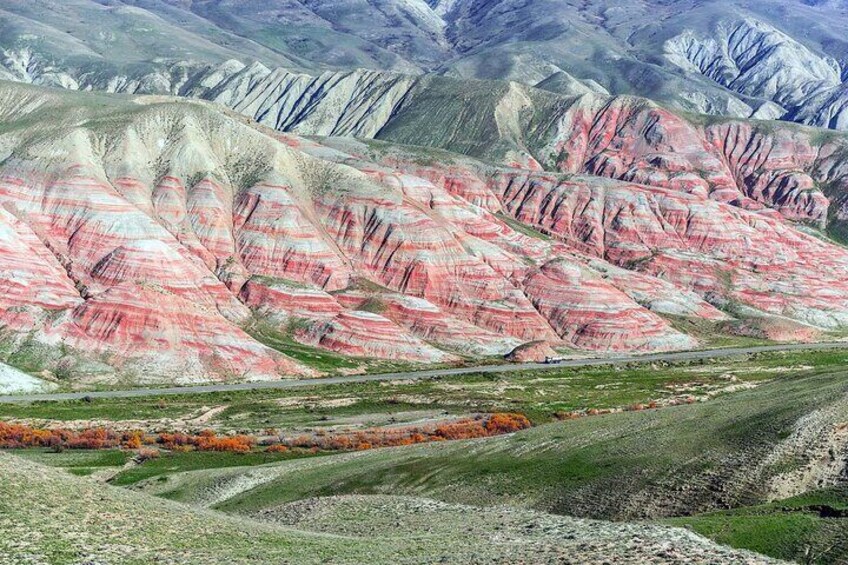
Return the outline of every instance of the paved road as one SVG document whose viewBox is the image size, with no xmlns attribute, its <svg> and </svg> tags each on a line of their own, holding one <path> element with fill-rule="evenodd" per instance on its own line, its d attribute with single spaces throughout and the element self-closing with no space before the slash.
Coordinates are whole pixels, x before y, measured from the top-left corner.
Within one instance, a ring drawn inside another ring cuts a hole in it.
<svg viewBox="0 0 848 565">
<path fill-rule="evenodd" d="M 231 384 L 216 384 L 162 388 L 141 388 L 137 389 L 91 392 L 53 393 L 0 396 L 0 403 L 11 403 L 41 401 L 77 400 L 85 398 L 126 398 L 233 391 L 300 388 L 324 385 L 397 380 L 415 380 L 476 373 L 497 373 L 532 370 L 548 370 L 559 367 L 578 367 L 662 361 L 673 362 L 720 358 L 757 353 L 806 350 L 848 349 L 848 341 L 812 344 L 792 344 L 714 349 L 707 350 L 564 360 L 554 365 L 541 363 L 507 364 L 391 373 L 356 375 L 308 379 L 251 382 Z"/>
</svg>

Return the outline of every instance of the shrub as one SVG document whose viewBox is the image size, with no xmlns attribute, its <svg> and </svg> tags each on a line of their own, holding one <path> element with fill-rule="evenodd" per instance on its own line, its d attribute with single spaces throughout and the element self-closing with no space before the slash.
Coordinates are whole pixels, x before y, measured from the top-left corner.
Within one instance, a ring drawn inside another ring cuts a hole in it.
<svg viewBox="0 0 848 565">
<path fill-rule="evenodd" d="M 256 446 L 256 438 L 246 435 L 220 437 L 212 430 L 204 430 L 196 434 L 177 432 L 164 432 L 152 435 L 137 430 L 120 434 L 106 428 L 91 428 L 79 431 L 60 429 L 38 429 L 23 425 L 0 422 L 0 448 L 48 447 L 55 450 L 70 449 L 101 449 L 121 447 L 137 451 L 140 460 L 158 457 L 159 450 L 148 446 L 154 446 L 176 452 L 209 451 L 240 453 L 250 452 Z M 290 439 L 264 440 L 270 444 L 265 451 L 272 453 L 283 453 L 294 447 L 307 449 L 316 454 L 319 450 L 340 451 L 365 450 L 380 447 L 401 446 L 427 442 L 479 438 L 514 432 L 531 427 L 531 423 L 524 415 L 515 413 L 495 413 L 487 416 L 459 419 L 435 425 L 402 428 L 374 429 L 356 432 L 336 433 L 322 430 L 311 435 L 303 434 Z"/>
<path fill-rule="evenodd" d="M 135 459 L 138 463 L 142 463 L 146 461 L 150 460 L 159 459 L 160 454 L 159 450 L 147 448 L 143 448 L 138 450 Z"/>
<path fill-rule="evenodd" d="M 142 432 L 138 431 L 136 432 L 132 432 L 124 435 L 122 439 L 122 446 L 127 449 L 131 449 L 136 450 L 141 448 L 143 444 L 142 436 Z"/>
<path fill-rule="evenodd" d="M 225 451 L 242 453 L 250 451 L 255 444 L 254 437 L 242 435 L 224 438 L 218 438 L 212 430 L 205 430 L 196 436 L 183 433 L 163 433 L 153 436 L 144 434 L 140 431 L 128 432 L 120 435 L 111 430 L 103 428 L 91 428 L 79 431 L 60 429 L 37 429 L 22 425 L 0 422 L 0 448 L 48 447 L 55 450 L 68 449 L 101 449 L 121 447 L 137 450 L 146 445 L 158 445 L 166 449 L 179 452 L 186 452 L 194 450 L 213 451 Z"/>
<path fill-rule="evenodd" d="M 485 427 L 489 434 L 500 434 L 511 433 L 531 427 L 530 421 L 523 414 L 511 413 L 497 413 L 491 415 L 486 422 Z"/>
</svg>

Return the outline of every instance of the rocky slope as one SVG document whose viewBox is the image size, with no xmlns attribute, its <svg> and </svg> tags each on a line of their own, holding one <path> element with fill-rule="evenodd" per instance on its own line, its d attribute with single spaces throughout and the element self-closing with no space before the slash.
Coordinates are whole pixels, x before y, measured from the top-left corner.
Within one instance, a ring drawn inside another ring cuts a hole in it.
<svg viewBox="0 0 848 565">
<path fill-rule="evenodd" d="M 42 392 L 50 389 L 50 386 L 42 380 L 35 378 L 4 363 L 0 363 L 0 393 L 5 394 L 23 393 Z"/>
<path fill-rule="evenodd" d="M 829 138 L 815 131 L 740 121 L 703 122 L 678 115 L 642 99 L 585 93 L 577 96 L 564 96 L 511 83 L 496 83 L 362 71 L 328 72 L 316 76 L 230 61 L 217 68 L 203 67 L 166 89 L 185 96 L 210 100 L 230 107 L 274 129 L 308 135 L 376 138 L 398 143 L 439 147 L 504 164 L 530 168 L 587 173 L 702 194 L 749 209 L 776 209 L 787 218 L 825 226 L 829 203 L 821 189 L 825 187 L 841 205 L 845 173 L 840 165 L 847 145 L 842 137 Z M 142 78 L 119 85 L 92 85 L 96 88 L 135 92 L 156 91 Z M 843 213 L 835 208 L 833 218 L 841 222 Z"/>
<path fill-rule="evenodd" d="M 476 223 L 504 233 L 513 246 L 524 237 L 466 203 L 423 180 L 395 176 L 389 171 L 363 171 L 310 156 L 205 105 L 158 99 L 129 100 L 57 93 L 5 84 L 2 94 L 5 128 L 1 144 L 7 157 L 0 178 L 4 231 L 9 234 L 3 249 L 3 325 L 10 351 L 37 350 L 46 368 L 109 380 L 108 366 L 136 381 L 191 380 L 214 378 L 271 378 L 308 372 L 303 366 L 256 342 L 241 329 L 257 315 L 270 317 L 283 332 L 294 319 L 306 318 L 306 327 L 293 333 L 296 340 L 352 355 L 442 362 L 455 357 L 420 340 L 444 338 L 448 348 L 504 354 L 521 341 L 568 338 L 594 350 L 612 347 L 609 333 L 582 331 L 545 317 L 523 292 L 520 278 L 531 270 L 522 256 L 464 231 L 449 215 L 470 216 Z M 648 317 L 654 325 L 616 347 L 659 349 L 690 346 L 694 342 L 625 298 L 625 329 L 634 330 Z M 346 312 L 359 308 L 352 295 L 335 297 L 327 293 L 361 286 L 369 280 L 370 295 L 386 294 L 387 312 Z M 436 315 L 444 321 L 440 332 L 419 320 Z M 438 195 L 446 212 L 427 206 Z M 392 293 L 418 299 L 399 303 Z M 301 302 L 297 294 L 309 297 L 316 307 Z M 460 335 L 474 342 L 464 347 Z"/>
<path fill-rule="evenodd" d="M 215 82 L 233 72 L 229 60 L 319 75 L 325 71 L 349 71 L 360 68 L 418 74 L 431 72 L 463 78 L 513 80 L 561 94 L 607 93 L 639 95 L 662 101 L 676 109 L 746 118 L 782 119 L 840 129 L 848 127 L 843 78 L 848 49 L 843 33 L 848 27 L 848 12 L 841 3 L 794 0 L 701 2 L 648 0 L 640 2 L 549 0 L 529 2 L 463 0 L 426 2 L 422 0 L 311 1 L 297 4 L 283 0 L 257 3 L 210 1 L 71 0 L 58 7 L 50 1 L 0 2 L 0 76 L 7 79 L 77 89 L 178 94 L 205 80 Z"/>
<path fill-rule="evenodd" d="M 692 317 L 716 322 L 729 318 L 716 305 L 738 316 L 779 316 L 812 328 L 839 329 L 848 324 L 848 252 L 796 230 L 783 217 L 821 223 L 828 202 L 820 193 L 791 190 L 817 173 L 841 180 L 840 137 L 830 143 L 830 162 L 819 154 L 809 175 L 795 169 L 803 140 L 774 135 L 775 149 L 748 155 L 714 139 L 724 130 L 698 127 L 642 101 L 625 99 L 598 105 L 594 97 L 567 100 L 530 90 L 529 104 L 537 100 L 563 111 L 553 125 L 529 127 L 513 105 L 515 86 L 475 104 L 431 117 L 433 126 L 461 111 L 484 131 L 500 131 L 501 138 L 468 151 L 530 165 L 531 169 L 498 166 L 453 154 L 338 138 L 315 141 L 267 129 L 205 103 L 153 97 L 127 98 L 46 90 L 3 83 L 0 192 L 0 286 L 7 290 L 0 301 L 5 357 L 83 382 L 265 379 L 311 372 L 306 366 L 259 343 L 242 329 L 259 319 L 300 343 L 355 356 L 447 363 L 461 355 L 503 355 L 522 343 L 546 341 L 554 346 L 599 351 L 650 351 L 694 347 L 698 341 L 677 331 L 661 315 Z M 339 115 L 336 105 L 310 107 L 314 125 L 346 122 L 410 141 L 417 115 L 438 102 L 438 81 L 420 94 L 406 93 L 406 110 L 361 117 L 351 104 Z M 554 166 L 602 176 L 542 172 L 529 150 L 567 139 L 578 145 L 551 151 Z M 777 178 L 784 192 L 757 191 L 736 183 L 743 168 L 722 155 L 720 148 L 743 163 L 755 162 L 745 179 Z M 458 139 L 434 127 L 431 142 L 457 149 Z M 739 124 L 720 124 L 738 137 L 762 135 Z M 632 162 L 628 170 L 611 164 L 626 157 Z"/>
<path fill-rule="evenodd" d="M 329 72 L 316 76 L 231 61 L 214 70 L 206 68 L 172 88 L 178 94 L 218 102 L 275 129 L 309 135 L 376 138 L 397 143 L 438 147 L 504 164 L 528 168 L 587 173 L 701 194 L 749 209 L 775 209 L 787 218 L 825 226 L 829 203 L 821 188 L 826 188 L 841 205 L 844 181 L 841 164 L 847 148 L 844 138 L 803 129 L 740 121 L 706 121 L 683 117 L 642 99 L 588 94 L 565 96 L 512 83 L 496 83 L 362 71 Z M 147 91 L 146 87 L 135 83 L 128 91 Z M 834 209 L 834 219 L 841 221 L 842 211 Z"/>
<path fill-rule="evenodd" d="M 120 489 L 1 453 L 0 462 L 2 477 L 0 511 L 0 563 L 11 565 L 29 561 L 52 563 L 77 561 L 82 553 L 88 561 L 119 564 L 158 561 L 182 565 L 218 563 L 249 564 L 296 562 L 301 563 L 383 563 L 562 562 L 564 558 L 597 563 L 612 557 L 622 563 L 641 563 L 648 559 L 658 563 L 706 563 L 728 561 L 750 564 L 778 562 L 754 553 L 726 548 L 681 528 L 636 524 L 619 524 L 576 519 L 517 509 L 488 510 L 407 497 L 339 497 L 298 503 L 264 516 L 265 521 L 205 510 Z"/>
<path fill-rule="evenodd" d="M 427 163 L 420 151 L 332 138 L 309 150 L 327 155 L 325 145 L 333 145 L 353 155 L 366 156 L 426 179 L 494 213 L 505 214 L 554 237 L 555 243 L 535 243 L 583 259 L 592 270 L 631 298 L 664 314 L 697 316 L 707 319 L 721 319 L 724 315 L 686 291 L 691 291 L 715 304 L 744 312 L 749 307 L 823 327 L 840 328 L 847 320 L 833 308 L 841 299 L 829 305 L 831 289 L 840 286 L 845 264 L 831 260 L 843 255 L 842 249 L 800 232 L 766 208 L 755 213 L 716 201 L 706 193 L 623 182 L 588 176 L 573 176 L 493 167 L 467 159 L 447 157 Z M 527 282 L 549 279 L 553 288 L 569 289 L 568 295 L 583 292 L 597 296 L 598 290 L 590 290 L 591 282 L 568 262 L 562 263 L 551 257 L 551 251 L 543 251 L 539 257 L 544 267 Z M 616 302 L 609 296 L 604 302 L 610 307 Z M 819 291 L 809 294 L 811 287 L 819 285 Z M 805 248 L 797 255 L 788 250 Z M 830 282 L 813 283 L 821 277 Z M 528 295 L 534 300 L 532 283 Z"/>
<path fill-rule="evenodd" d="M 770 25 L 755 19 L 744 18 L 723 20 L 707 30 L 686 30 L 664 43 L 664 54 L 667 59 L 689 73 L 698 73 L 743 96 L 764 101 L 752 116 L 765 119 L 783 119 L 818 126 L 843 130 L 848 129 L 843 63 L 824 53 L 815 51 Z"/>
<path fill-rule="evenodd" d="M 465 81 L 432 76 L 420 77 L 372 72 L 326 73 L 318 77 L 253 66 L 245 67 L 213 87 L 193 89 L 189 94 L 224 104 L 275 129 L 309 135 L 372 138 L 404 144 L 436 147 L 511 166 L 604 176 L 708 197 L 750 210 L 776 210 L 786 218 L 824 227 L 828 219 L 829 195 L 841 205 L 845 191 L 844 157 L 848 143 L 844 137 L 802 128 L 736 120 L 703 120 L 676 114 L 644 99 L 595 95 L 564 96 L 512 83 Z M 837 206 L 829 210 L 838 230 L 844 212 Z"/>
</svg>

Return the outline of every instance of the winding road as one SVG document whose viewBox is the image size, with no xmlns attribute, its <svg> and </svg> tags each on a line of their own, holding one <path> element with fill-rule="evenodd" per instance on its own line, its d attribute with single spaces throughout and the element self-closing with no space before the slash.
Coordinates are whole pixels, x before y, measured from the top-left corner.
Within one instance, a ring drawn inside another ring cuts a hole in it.
<svg viewBox="0 0 848 565">
<path fill-rule="evenodd" d="M 353 375 L 320 378 L 249 382 L 229 384 L 215 384 L 160 388 L 147 388 L 86 392 L 49 393 L 0 396 L 0 403 L 79 400 L 86 398 L 99 399 L 127 398 L 220 392 L 295 388 L 378 381 L 415 380 L 479 373 L 498 373 L 534 370 L 548 370 L 564 367 L 579 367 L 636 363 L 691 361 L 722 358 L 759 353 L 813 350 L 848 349 L 848 341 L 811 344 L 794 344 L 725 348 L 705 350 L 562 360 L 556 363 L 517 363 L 389 373 Z"/>
</svg>

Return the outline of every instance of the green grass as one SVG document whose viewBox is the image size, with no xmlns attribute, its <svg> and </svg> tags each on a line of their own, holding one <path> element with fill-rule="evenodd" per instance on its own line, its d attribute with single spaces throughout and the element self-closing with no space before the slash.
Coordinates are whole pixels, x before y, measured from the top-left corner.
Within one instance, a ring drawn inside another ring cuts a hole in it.
<svg viewBox="0 0 848 565">
<path fill-rule="evenodd" d="M 291 332 L 284 332 L 267 323 L 256 323 L 245 329 L 254 339 L 306 365 L 319 371 L 332 374 L 344 369 L 357 369 L 369 372 L 388 372 L 412 370 L 425 367 L 419 364 L 401 361 L 395 361 L 366 358 L 351 357 L 299 343 L 291 337 Z M 378 308 L 376 302 L 372 306 L 376 312 Z M 296 319 L 292 324 L 297 325 Z"/>
<path fill-rule="evenodd" d="M 76 450 L 68 450 L 57 453 L 50 449 L 36 449 L 8 450 L 12 454 L 40 464 L 64 469 L 75 475 L 82 476 L 87 476 L 101 469 L 122 467 L 129 460 L 131 453 L 119 450 L 102 450 L 98 451 Z"/>
<path fill-rule="evenodd" d="M 805 563 L 822 563 L 843 562 L 848 556 L 848 490 L 840 487 L 806 493 L 792 498 L 767 504 L 744 507 L 731 510 L 666 520 L 669 525 L 683 526 L 723 544 L 759 552 L 773 557 Z M 835 513 L 843 516 L 827 516 L 822 514 Z"/>
<path fill-rule="evenodd" d="M 39 448 L 6 451 L 17 456 L 49 466 L 65 468 L 78 467 L 118 467 L 124 465 L 129 460 L 130 453 L 119 450 L 67 450 L 60 452 Z"/>
<path fill-rule="evenodd" d="M 735 320 L 718 322 L 702 319 L 666 315 L 662 316 L 677 330 L 695 338 L 708 347 L 748 347 L 764 345 L 774 345 L 769 340 L 739 335 L 735 335 L 733 331 L 733 325 L 740 323 Z"/>
<path fill-rule="evenodd" d="M 377 314 L 381 314 L 385 311 L 387 307 L 384 301 L 378 297 L 374 296 L 369 298 L 362 304 L 356 309 L 360 311 L 367 312 Z"/>
<path fill-rule="evenodd" d="M 393 554 L 412 559 L 416 553 L 437 553 L 438 547 L 433 543 L 425 550 L 412 539 L 383 539 L 376 537 L 330 536 L 274 526 L 240 518 L 236 519 L 217 513 L 202 511 L 79 478 L 0 453 L 0 532 L 0 563 L 14 564 L 32 562 L 66 565 L 87 562 L 142 565 L 155 562 L 178 563 L 320 563 L 332 560 L 340 563 L 391 562 Z"/>
<path fill-rule="evenodd" d="M 815 536 L 818 526 L 819 518 L 803 512 L 781 515 L 750 515 L 672 520 L 671 525 L 687 526 L 699 533 L 720 543 L 734 547 L 747 549 L 779 558 L 797 560 L 803 558 L 807 540 Z"/>
<path fill-rule="evenodd" d="M 801 417 L 817 410 L 835 423 L 848 421 L 848 351 L 769 353 L 685 364 L 636 364 L 624 367 L 553 368 L 549 371 L 470 375 L 429 381 L 319 385 L 308 389 L 222 393 L 168 397 L 164 400 L 122 399 L 54 404 L 53 409 L 73 419 L 93 419 L 106 412 L 120 419 L 151 413 L 196 414 L 201 407 L 228 406 L 209 424 L 235 430 L 253 427 L 312 427 L 403 418 L 404 411 L 466 413 L 472 410 L 511 409 L 528 413 L 539 426 L 520 433 L 481 440 L 441 443 L 308 458 L 305 453 L 265 454 L 173 453 L 121 472 L 112 482 L 181 502 L 195 503 L 211 492 L 228 494 L 214 504 L 220 511 L 248 515 L 309 497 L 352 494 L 420 496 L 476 506 L 508 505 L 549 512 L 615 519 L 659 519 L 688 515 L 672 523 L 685 525 L 718 541 L 778 556 L 802 559 L 795 552 L 809 544 L 811 552 L 829 550 L 828 556 L 848 557 L 848 550 L 827 548 L 841 535 L 840 519 L 823 518 L 809 508 L 818 505 L 848 508 L 842 494 L 821 492 L 773 505 L 763 504 L 768 477 L 800 467 L 802 460 L 781 460 L 753 476 L 744 470 L 763 461 L 776 446 L 788 439 Z M 555 408 L 619 406 L 675 394 L 701 394 L 744 382 L 759 384 L 755 389 L 720 395 L 712 401 L 641 412 L 625 412 L 552 423 Z M 99 466 L 91 460 L 72 460 L 99 455 L 71 452 L 52 454 L 30 450 L 25 456 L 79 473 Z M 50 413 L 50 403 L 31 405 L 0 405 L 7 418 Z M 262 479 L 243 488 L 244 477 L 257 477 Z M 716 512 L 729 505 L 739 511 Z M 332 402 L 352 398 L 352 404 Z"/>
<path fill-rule="evenodd" d="M 788 377 L 708 402 L 642 412 L 627 412 L 543 425 L 517 434 L 486 439 L 380 450 L 279 464 L 279 474 L 246 492 L 236 492 L 219 506 L 226 511 L 247 513 L 297 499 L 338 494 L 412 494 L 472 505 L 513 504 L 551 512 L 612 519 L 659 518 L 715 510 L 726 505 L 751 505 L 762 501 L 765 478 L 801 465 L 800 461 L 762 470 L 763 475 L 746 477 L 743 470 L 758 463 L 789 435 L 800 418 L 814 410 L 829 407 L 828 417 L 840 422 L 848 418 L 848 379 L 841 373 L 799 377 Z M 179 499 L 190 502 L 206 485 L 226 483 L 245 471 L 231 470 L 224 474 L 206 470 L 175 477 L 161 493 L 178 492 Z M 715 483 L 723 486 L 717 492 L 709 487 Z"/>
<path fill-rule="evenodd" d="M 3 361 L 12 366 L 17 368 L 22 371 L 31 374 L 36 374 L 41 371 L 53 361 L 52 357 L 54 357 L 60 353 L 53 350 L 46 346 L 28 338 L 21 344 L 10 351 L 4 351 L 2 354 Z M 6 350 L 10 349 L 10 344 L 4 341 L 1 349 Z"/>
<path fill-rule="evenodd" d="M 481 373 L 416 381 L 375 382 L 322 385 L 294 389 L 239 391 L 127 399 L 99 399 L 21 404 L 0 404 L 0 419 L 27 419 L 55 421 L 100 420 L 119 422 L 138 420 L 149 422 L 195 418 L 211 407 L 225 408 L 205 425 L 224 431 L 254 431 L 275 428 L 282 430 L 357 424 L 363 426 L 390 423 L 391 418 L 401 422 L 423 411 L 434 414 L 466 414 L 475 412 L 516 411 L 524 413 L 537 424 L 552 421 L 556 413 L 577 410 L 612 408 L 688 395 L 698 397 L 715 393 L 728 386 L 781 378 L 794 374 L 811 374 L 848 367 L 848 351 L 772 353 L 682 364 L 636 364 L 620 367 L 603 366 L 578 368 L 554 367 L 545 371 L 520 371 L 498 374 Z"/>
<path fill-rule="evenodd" d="M 127 486 L 152 477 L 161 477 L 165 480 L 168 475 L 176 473 L 201 469 L 217 469 L 221 468 L 259 465 L 312 456 L 309 452 L 297 450 L 284 453 L 269 453 L 262 451 L 255 451 L 248 453 L 206 452 L 193 452 L 179 453 L 163 452 L 159 458 L 147 460 L 141 464 L 121 472 L 112 479 L 110 483 L 117 486 Z"/>
<path fill-rule="evenodd" d="M 99 399 L 64 401 L 41 401 L 23 404 L 14 404 L 0 405 L 0 418 L 13 418 L 20 417 L 28 419 L 58 421 L 56 422 L 93 419 L 101 419 L 115 422 L 127 420 L 155 420 L 165 418 L 174 418 L 185 415 L 191 411 L 204 405 L 202 401 L 198 403 L 186 397 L 178 396 L 144 399 Z"/>
<path fill-rule="evenodd" d="M 341 369 L 354 369 L 363 365 L 363 361 L 330 352 L 298 343 L 288 335 L 275 329 L 267 324 L 258 324 L 246 329 L 248 333 L 258 341 L 308 366 L 324 372 L 335 372 Z"/>
<path fill-rule="evenodd" d="M 253 565 L 291 563 L 377 564 L 416 563 L 516 563 L 561 561 L 564 554 L 579 562 L 615 561 L 620 553 L 632 561 L 648 557 L 670 544 L 677 552 L 687 553 L 691 549 L 708 553 L 714 562 L 727 562 L 739 557 L 726 550 L 694 540 L 664 526 L 604 524 L 588 524 L 564 518 L 514 509 L 485 509 L 438 505 L 417 499 L 396 497 L 325 499 L 296 508 L 293 513 L 273 511 L 261 517 L 230 516 L 75 477 L 54 469 L 0 452 L 0 560 L 1 564 L 46 563 L 57 565 L 88 563 L 132 564 L 177 563 L 182 565 L 220 563 Z"/>
<path fill-rule="evenodd" d="M 527 236 L 546 241 L 550 241 L 552 237 L 537 230 L 505 214 L 500 213 L 495 215 L 514 230 Z"/>
<path fill-rule="evenodd" d="M 278 286 L 297 289 L 306 289 L 310 286 L 291 279 L 255 274 L 250 277 L 250 281 L 258 283 L 271 288 Z"/>
</svg>

